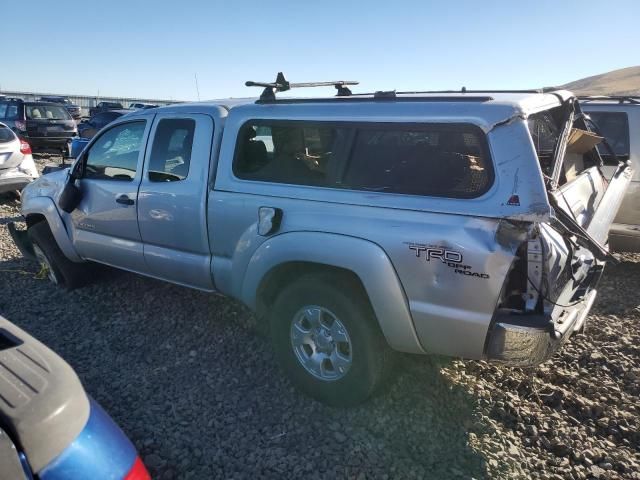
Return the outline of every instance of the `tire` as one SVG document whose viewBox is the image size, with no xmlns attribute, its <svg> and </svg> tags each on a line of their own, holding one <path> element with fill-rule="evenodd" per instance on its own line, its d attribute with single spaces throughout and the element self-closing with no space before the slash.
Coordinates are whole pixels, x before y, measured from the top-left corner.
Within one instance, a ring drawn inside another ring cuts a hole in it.
<svg viewBox="0 0 640 480">
<path fill-rule="evenodd" d="M 85 284 L 87 279 L 86 265 L 81 264 L 70 261 L 63 253 L 58 246 L 52 233 L 46 221 L 41 221 L 29 227 L 27 233 L 33 245 L 37 260 L 41 267 L 41 271 L 45 273 L 50 281 L 54 284 L 66 290 L 72 290 Z"/>
<path fill-rule="evenodd" d="M 311 397 L 329 405 L 345 407 L 361 403 L 378 391 L 385 383 L 392 368 L 392 352 L 382 334 L 365 294 L 359 284 L 341 275 L 307 275 L 286 286 L 276 299 L 269 313 L 272 341 L 277 359 L 286 374 L 297 388 Z"/>
</svg>

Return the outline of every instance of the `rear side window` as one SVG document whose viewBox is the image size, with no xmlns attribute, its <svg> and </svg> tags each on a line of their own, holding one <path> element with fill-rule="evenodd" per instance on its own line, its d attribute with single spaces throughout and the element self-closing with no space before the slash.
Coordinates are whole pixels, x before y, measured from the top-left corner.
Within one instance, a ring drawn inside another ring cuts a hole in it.
<svg viewBox="0 0 640 480">
<path fill-rule="evenodd" d="M 342 183 L 344 188 L 405 194 L 462 198 L 476 197 L 487 191 L 491 184 L 493 173 L 483 134 L 477 127 L 459 125 L 406 128 L 393 127 L 360 129 L 357 133 Z"/>
<path fill-rule="evenodd" d="M 83 178 L 130 181 L 135 177 L 139 154 L 145 129 L 145 121 L 138 121 L 118 125 L 104 132 L 91 146 L 87 152 L 84 167 Z"/>
<path fill-rule="evenodd" d="M 3 126 L 0 126 L 0 143 L 6 143 L 14 140 L 15 136 L 12 131 L 8 128 Z"/>
<path fill-rule="evenodd" d="M 600 133 L 606 138 L 616 155 L 628 159 L 630 152 L 629 127 L 627 114 L 624 112 L 594 112 L 587 112 L 591 119 L 597 126 Z M 609 156 L 607 149 L 602 146 L 597 146 L 598 149 L 603 157 Z"/>
<path fill-rule="evenodd" d="M 27 119 L 36 120 L 70 120 L 71 118 L 68 112 L 64 107 L 56 105 L 45 105 L 41 104 L 39 105 L 26 105 L 25 107 Z"/>
<path fill-rule="evenodd" d="M 244 125 L 238 139 L 237 154 L 234 164 L 234 172 L 239 178 L 271 182 L 302 185 L 331 186 L 336 182 L 330 172 L 336 157 L 335 153 L 348 133 L 350 128 L 336 126 L 315 124 L 303 122 L 289 123 L 276 122 Z"/>
<path fill-rule="evenodd" d="M 196 122 L 192 119 L 164 119 L 159 122 L 155 134 L 149 164 L 149 180 L 155 182 L 163 182 L 184 180 L 188 176 Z"/>
<path fill-rule="evenodd" d="M 479 196 L 488 190 L 493 180 L 493 170 L 484 134 L 479 128 L 470 125 L 400 124 L 353 124 L 349 123 L 329 124 L 305 122 L 260 122 L 247 124 L 241 129 L 234 166 L 234 175 L 243 179 L 282 183 L 427 196 L 442 196 L 456 198 L 470 198 Z"/>
<path fill-rule="evenodd" d="M 0 119 L 9 120 L 14 120 L 18 119 L 18 104 L 14 102 L 0 102 Z"/>
</svg>

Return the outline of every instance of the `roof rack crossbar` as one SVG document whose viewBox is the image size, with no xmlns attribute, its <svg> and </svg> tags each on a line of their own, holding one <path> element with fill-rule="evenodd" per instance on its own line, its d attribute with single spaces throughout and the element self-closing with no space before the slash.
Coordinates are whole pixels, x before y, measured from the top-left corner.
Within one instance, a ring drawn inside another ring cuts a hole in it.
<svg viewBox="0 0 640 480">
<path fill-rule="evenodd" d="M 275 101 L 275 93 L 287 91 L 293 88 L 300 88 L 319 87 L 332 86 L 336 88 L 337 92 L 337 96 L 348 96 L 352 94 L 351 90 L 348 87 L 348 85 L 358 85 L 359 81 L 339 81 L 317 82 L 308 82 L 292 83 L 286 80 L 282 72 L 279 72 L 275 82 L 260 82 L 248 81 L 244 83 L 247 87 L 256 86 L 264 88 L 259 100 L 261 102 L 271 102 Z"/>
</svg>

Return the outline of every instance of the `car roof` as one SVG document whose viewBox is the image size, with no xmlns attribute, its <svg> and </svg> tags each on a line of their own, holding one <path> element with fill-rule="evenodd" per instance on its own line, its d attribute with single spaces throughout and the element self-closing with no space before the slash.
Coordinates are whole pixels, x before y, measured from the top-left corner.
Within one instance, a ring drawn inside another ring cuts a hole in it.
<svg viewBox="0 0 640 480">
<path fill-rule="evenodd" d="M 582 96 L 578 97 L 583 107 L 600 106 L 617 106 L 623 108 L 640 106 L 640 95 L 636 95 L 634 96 Z"/>
<path fill-rule="evenodd" d="M 101 115 L 116 113 L 123 115 L 132 113 L 131 110 L 125 109 L 116 109 L 112 110 L 109 110 L 96 113 L 94 116 Z"/>
<path fill-rule="evenodd" d="M 360 115 L 373 119 L 377 117 L 385 120 L 392 118 L 418 122 L 426 120 L 449 122 L 462 121 L 473 122 L 487 131 L 497 124 L 515 117 L 525 118 L 532 114 L 559 106 L 574 95 L 565 89 L 549 92 L 531 91 L 415 92 L 391 92 L 383 94 L 358 94 L 347 96 L 297 98 L 293 97 L 279 97 L 273 102 L 262 102 L 256 98 L 233 98 L 201 102 L 181 103 L 158 107 L 151 111 L 159 113 L 206 113 L 212 109 L 222 108 L 258 118 L 279 118 L 286 119 L 287 115 L 303 116 L 308 113 L 319 119 L 328 118 L 352 120 Z"/>
</svg>

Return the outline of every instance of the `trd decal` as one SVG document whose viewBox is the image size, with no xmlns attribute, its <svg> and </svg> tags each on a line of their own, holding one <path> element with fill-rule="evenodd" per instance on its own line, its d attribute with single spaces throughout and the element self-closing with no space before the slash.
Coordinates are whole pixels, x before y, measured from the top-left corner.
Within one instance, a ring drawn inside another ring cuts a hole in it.
<svg viewBox="0 0 640 480">
<path fill-rule="evenodd" d="M 477 278 L 488 279 L 489 275 L 485 273 L 474 272 L 470 265 L 463 264 L 463 256 L 460 252 L 440 246 L 427 245 L 412 243 L 408 243 L 409 249 L 414 252 L 417 258 L 423 258 L 428 262 L 435 260 L 439 260 L 449 268 L 453 269 L 454 273 Z"/>
<path fill-rule="evenodd" d="M 417 258 L 423 254 L 427 261 L 434 259 L 438 259 L 445 263 L 449 262 L 458 263 L 462 262 L 462 254 L 459 252 L 445 249 L 441 247 L 429 247 L 422 245 L 414 244 L 410 244 L 408 249 L 414 250 Z"/>
</svg>

